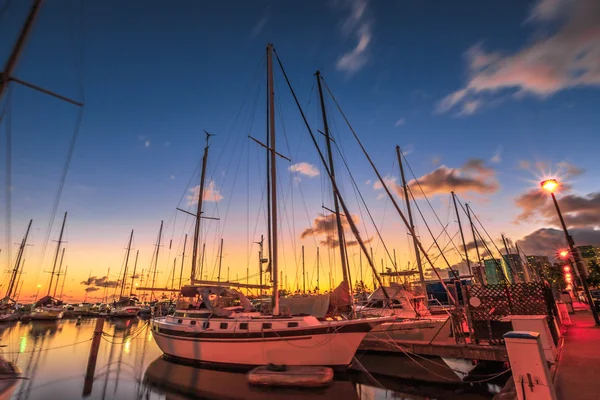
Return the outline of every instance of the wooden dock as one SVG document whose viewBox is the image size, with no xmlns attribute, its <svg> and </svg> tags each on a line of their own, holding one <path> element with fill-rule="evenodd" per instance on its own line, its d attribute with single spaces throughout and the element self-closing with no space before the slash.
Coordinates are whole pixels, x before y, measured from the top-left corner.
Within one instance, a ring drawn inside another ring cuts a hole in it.
<svg viewBox="0 0 600 400">
<path fill-rule="evenodd" d="M 367 337 L 361 345 L 360 351 L 380 352 L 403 353 L 403 351 L 395 346 L 401 346 L 406 352 L 427 356 L 435 356 L 453 358 L 461 358 L 475 360 L 498 361 L 503 362 L 508 360 L 508 355 L 505 346 L 493 345 L 459 344 L 452 341 L 442 342 L 421 343 L 414 341 L 395 341 L 396 345 L 393 345 L 381 340 L 371 340 Z"/>
</svg>

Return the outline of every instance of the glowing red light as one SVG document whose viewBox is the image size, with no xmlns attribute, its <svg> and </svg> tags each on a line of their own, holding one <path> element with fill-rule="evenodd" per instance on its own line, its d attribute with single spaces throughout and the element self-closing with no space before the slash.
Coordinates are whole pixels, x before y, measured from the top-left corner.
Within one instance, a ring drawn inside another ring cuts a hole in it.
<svg viewBox="0 0 600 400">
<path fill-rule="evenodd" d="M 570 253 L 566 250 L 562 250 L 564 251 L 560 251 L 559 255 L 564 258 L 568 256 L 569 254 Z"/>
<path fill-rule="evenodd" d="M 570 272 L 571 269 L 570 266 L 566 265 L 564 266 L 563 267 L 563 271 L 566 273 Z"/>
</svg>

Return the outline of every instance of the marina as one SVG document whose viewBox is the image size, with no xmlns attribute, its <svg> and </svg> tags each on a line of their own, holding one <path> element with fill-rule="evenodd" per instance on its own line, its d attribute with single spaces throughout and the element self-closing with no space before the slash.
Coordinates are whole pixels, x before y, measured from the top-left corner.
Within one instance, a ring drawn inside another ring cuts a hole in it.
<svg viewBox="0 0 600 400">
<path fill-rule="evenodd" d="M 551 88 L 535 78 L 556 57 L 488 53 L 480 42 L 467 51 L 467 85 L 437 100 L 434 113 L 424 113 L 423 101 L 449 84 L 434 84 L 439 74 L 416 71 L 421 87 L 409 96 L 388 73 L 359 75 L 361 69 L 379 70 L 372 44 L 375 18 L 384 20 L 386 6 L 363 0 L 329 3 L 331 15 L 308 16 L 293 10 L 298 4 L 267 5 L 251 34 L 240 33 L 240 23 L 227 28 L 199 22 L 197 13 L 245 20 L 243 10 L 257 12 L 257 4 L 188 4 L 186 10 L 150 2 L 139 5 L 33 0 L 0 4 L 0 38 L 6 61 L 0 75 L 0 134 L 4 136 L 3 176 L 0 301 L 0 399 L 177 399 L 182 398 L 249 399 L 269 398 L 567 400 L 592 399 L 600 390 L 595 374 L 600 322 L 600 199 L 593 177 L 600 170 L 577 154 L 548 141 L 544 147 L 554 152 L 554 161 L 532 161 L 539 146 L 525 154 L 516 119 L 497 117 L 497 110 L 532 93 L 542 102 L 563 89 L 598 84 L 590 54 L 600 55 L 600 6 L 590 0 L 533 0 L 527 24 L 556 23 L 555 39 L 538 38 L 519 51 L 537 54 L 555 46 L 566 54 L 572 36 L 584 43 L 567 67 L 583 80 Z M 322 39 L 310 47 L 272 32 L 302 32 L 295 20 L 318 20 L 319 35 L 358 39 L 356 47 L 335 59 Z M 515 154 L 505 154 L 500 144 L 492 156 L 472 155 L 510 137 Z M 221 32 L 220 40 L 205 40 L 198 27 Z M 410 133 L 406 117 L 392 116 L 391 108 L 410 114 Z M 152 30 L 152 18 L 173 29 Z M 506 77 L 543 60 L 534 70 Z M 567 124 L 542 122 L 548 131 Z M 496 123 L 478 124 L 477 118 L 488 118 Z M 574 80 L 545 76 L 551 82 Z M 388 29 L 406 29 L 388 21 Z M 412 83 L 405 70 L 401 82 Z M 574 125 L 584 132 L 589 124 Z"/>
</svg>

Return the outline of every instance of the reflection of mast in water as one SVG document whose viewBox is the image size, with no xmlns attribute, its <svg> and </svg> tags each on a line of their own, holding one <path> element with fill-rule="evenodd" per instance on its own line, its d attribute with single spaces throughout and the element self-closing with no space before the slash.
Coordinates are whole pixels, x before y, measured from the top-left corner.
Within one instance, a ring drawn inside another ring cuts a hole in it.
<svg viewBox="0 0 600 400">
<path fill-rule="evenodd" d="M 39 335 L 35 335 L 33 338 L 33 347 L 23 375 L 29 378 L 22 383 L 16 398 L 19 400 L 25 400 L 29 398 L 32 387 L 36 377 L 37 371 L 39 365 L 42 352 L 46 340 L 46 336 L 41 336 L 41 341 Z M 40 342 L 38 347 L 38 341 Z"/>
<path fill-rule="evenodd" d="M 102 394 L 102 400 L 106 399 L 106 395 L 107 389 L 109 376 L 110 376 L 112 360 L 114 349 L 114 342 L 111 342 L 108 360 L 106 367 L 105 378 Z M 114 334 L 114 329 L 113 332 Z"/>
<path fill-rule="evenodd" d="M 132 324 L 128 323 L 132 320 L 127 320 L 126 328 L 123 332 L 123 336 L 120 343 L 121 347 L 117 364 L 116 376 L 114 389 L 113 394 L 117 395 L 116 394 L 118 387 L 120 376 L 122 361 L 124 350 L 124 345 L 127 337 L 130 336 L 131 328 Z M 113 340 L 116 339 L 116 335 L 114 335 Z"/>
<path fill-rule="evenodd" d="M 145 387 L 142 383 L 143 376 L 144 370 L 144 364 L 147 347 L 148 341 L 149 343 L 148 336 L 149 324 L 146 324 L 146 328 L 140 328 L 144 330 L 143 336 L 141 336 L 143 339 L 143 343 L 140 360 L 139 365 L 135 367 L 139 370 L 139 375 L 136 383 L 137 387 L 136 391 L 138 400 L 139 399 L 143 398 L 143 391 Z M 136 350 L 136 355 L 139 354 Z M 137 351 L 137 345 L 136 348 Z"/>
</svg>

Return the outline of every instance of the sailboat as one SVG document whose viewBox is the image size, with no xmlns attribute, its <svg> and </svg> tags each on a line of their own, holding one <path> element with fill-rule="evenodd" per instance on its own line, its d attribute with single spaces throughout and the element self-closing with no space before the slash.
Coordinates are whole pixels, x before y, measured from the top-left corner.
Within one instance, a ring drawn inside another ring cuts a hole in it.
<svg viewBox="0 0 600 400">
<path fill-rule="evenodd" d="M 125 297 L 123 295 L 125 289 L 128 266 L 128 264 L 133 236 L 134 231 L 132 229 L 128 245 L 126 251 L 126 255 L 124 269 L 119 298 L 119 302 L 114 302 L 110 315 L 111 317 L 126 318 L 130 318 L 137 317 L 137 316 L 141 308 L 137 305 L 137 298 Z"/>
<path fill-rule="evenodd" d="M 47 295 L 40 299 L 36 302 L 30 316 L 32 320 L 56 320 L 61 319 L 64 315 L 65 309 L 63 305 L 63 302 L 50 295 L 54 278 L 56 274 L 56 268 L 61 247 L 67 216 L 67 212 L 65 212 L 60 232 L 56 251 Z M 58 277 L 56 283 L 58 286 Z M 56 292 L 55 288 L 54 295 Z"/>
<path fill-rule="evenodd" d="M 195 271 L 204 182 L 208 152 L 208 134 L 203 159 L 193 248 L 191 285 L 181 288 L 184 297 L 194 297 L 194 301 L 176 309 L 173 314 L 151 320 L 154 340 L 166 356 L 190 362 L 247 367 L 272 363 L 299 366 L 320 365 L 346 368 L 350 363 L 360 343 L 371 329 L 386 320 L 385 318 L 369 318 L 349 320 L 340 316 L 319 318 L 312 315 L 281 315 L 278 286 L 277 209 L 277 177 L 275 139 L 275 112 L 273 74 L 273 47 L 270 43 L 267 47 L 268 140 L 269 164 L 270 182 L 268 186 L 269 207 L 270 267 L 272 279 L 272 313 L 264 314 L 255 311 L 248 299 L 229 282 L 205 282 L 196 280 Z M 226 307 L 236 302 L 242 307 Z"/>
<path fill-rule="evenodd" d="M 18 289 L 18 278 L 20 274 L 20 270 L 22 267 L 23 254 L 25 249 L 28 236 L 31 228 L 32 220 L 30 220 L 28 227 L 20 245 L 16 260 L 14 269 L 13 270 L 8 284 L 8 288 L 5 297 L 0 302 L 0 322 L 10 322 L 18 319 L 18 314 L 16 308 L 16 301 L 12 298 L 17 296 Z"/>
</svg>

